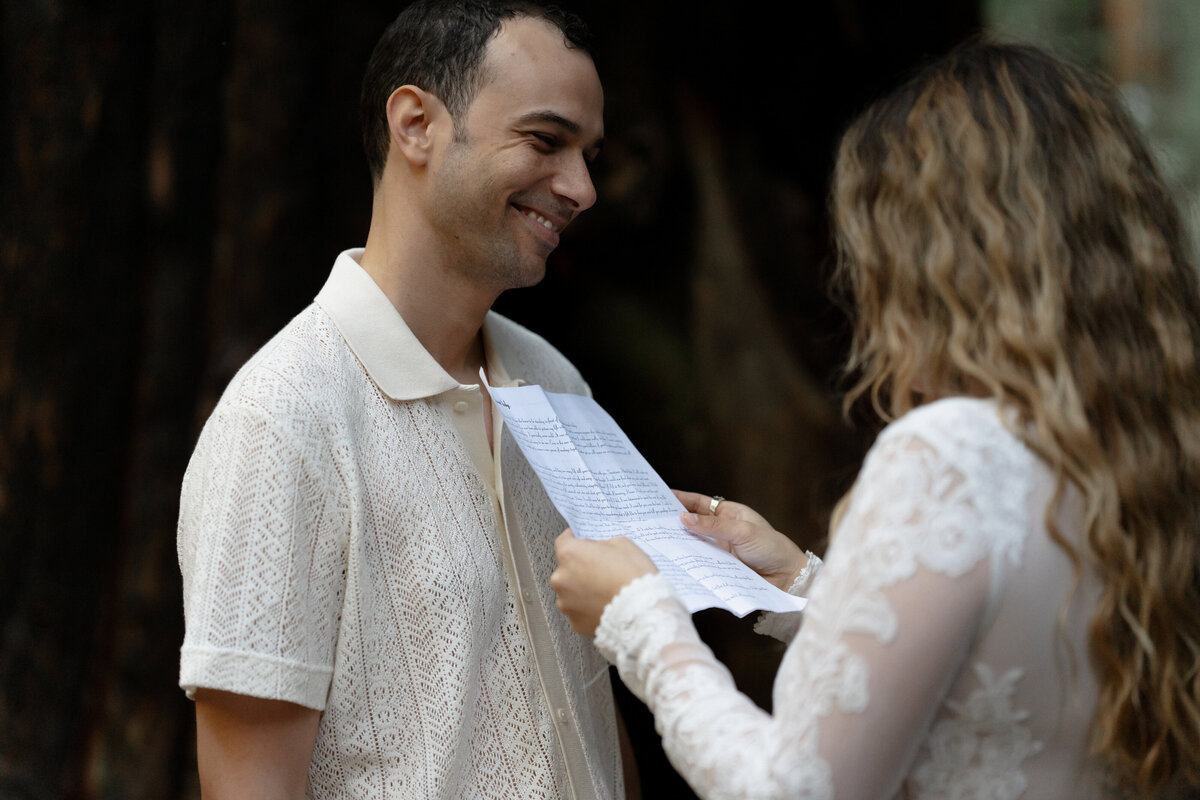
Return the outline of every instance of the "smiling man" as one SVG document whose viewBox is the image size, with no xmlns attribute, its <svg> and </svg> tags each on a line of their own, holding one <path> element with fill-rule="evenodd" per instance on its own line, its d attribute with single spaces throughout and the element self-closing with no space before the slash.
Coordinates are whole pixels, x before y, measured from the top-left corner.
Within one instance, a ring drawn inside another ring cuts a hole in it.
<svg viewBox="0 0 1200 800">
<path fill-rule="evenodd" d="M 366 248 L 342 252 L 315 301 L 247 363 L 230 384 L 201 435 L 184 480 L 179 528 L 186 624 L 179 683 L 196 702 L 199 770 L 205 797 L 494 798 L 607 798 L 623 796 L 619 738 L 605 661 L 556 611 L 548 583 L 555 537 L 564 526 L 479 385 L 481 367 L 493 385 L 540 384 L 553 392 L 588 392 L 578 372 L 544 340 L 489 310 L 502 291 L 538 283 L 563 230 L 596 199 L 588 168 L 603 142 L 603 92 L 577 18 L 533 3 L 415 2 L 385 32 L 372 57 L 363 86 L 364 143 L 376 188 Z"/>
</svg>

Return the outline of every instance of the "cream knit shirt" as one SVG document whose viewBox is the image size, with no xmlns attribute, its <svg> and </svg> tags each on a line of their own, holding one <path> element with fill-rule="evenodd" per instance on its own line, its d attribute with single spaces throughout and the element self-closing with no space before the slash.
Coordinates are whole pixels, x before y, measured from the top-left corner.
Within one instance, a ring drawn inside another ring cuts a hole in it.
<svg viewBox="0 0 1200 800">
<path fill-rule="evenodd" d="M 548 577 L 554 566 L 553 539 L 565 526 L 496 414 L 495 459 L 487 443 L 481 389 L 453 380 L 420 345 L 383 293 L 357 264 L 360 249 L 341 254 L 317 299 L 257 353 L 236 375 L 206 424 L 184 478 L 178 536 L 186 622 L 179 683 L 190 694 L 200 686 L 288 701 L 323 711 L 309 774 L 309 798 L 609 798 L 622 796 L 619 748 L 606 662 L 557 612 Z M 588 392 L 575 368 L 545 341 L 493 312 L 483 326 L 489 376 L 496 385 L 540 384 L 552 392 Z"/>
</svg>

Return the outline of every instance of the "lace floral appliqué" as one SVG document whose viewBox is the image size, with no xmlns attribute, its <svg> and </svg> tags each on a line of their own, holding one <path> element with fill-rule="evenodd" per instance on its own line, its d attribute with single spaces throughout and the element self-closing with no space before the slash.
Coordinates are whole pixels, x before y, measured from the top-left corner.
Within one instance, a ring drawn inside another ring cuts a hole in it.
<svg viewBox="0 0 1200 800">
<path fill-rule="evenodd" d="M 945 705 L 951 715 L 936 724 L 928 737 L 928 761 L 915 769 L 911 778 L 922 798 L 978 797 L 993 800 L 1015 800 L 1027 789 L 1027 781 L 1021 767 L 1026 758 L 1042 750 L 1042 744 L 1034 740 L 1025 724 L 1030 712 L 1013 708 L 1013 696 L 1024 671 L 1014 668 L 997 677 L 988 665 L 977 663 L 972 668 L 981 686 L 963 702 L 947 701 Z"/>
</svg>

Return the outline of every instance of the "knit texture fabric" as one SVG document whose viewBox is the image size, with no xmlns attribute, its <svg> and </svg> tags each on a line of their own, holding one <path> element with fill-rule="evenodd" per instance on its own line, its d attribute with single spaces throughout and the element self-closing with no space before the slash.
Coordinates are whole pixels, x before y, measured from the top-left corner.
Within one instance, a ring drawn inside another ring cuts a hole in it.
<svg viewBox="0 0 1200 800">
<path fill-rule="evenodd" d="M 496 443 L 499 481 L 484 480 L 454 426 L 455 400 L 471 387 L 399 402 L 381 391 L 325 309 L 314 303 L 267 344 L 234 378 L 204 429 L 184 479 L 178 537 L 186 622 L 179 683 L 189 692 L 204 687 L 301 704 L 323 712 L 309 775 L 308 797 L 414 798 L 621 797 L 619 749 L 606 664 L 588 641 L 576 635 L 556 609 L 547 579 L 555 564 L 552 541 L 565 526 L 506 430 Z M 542 339 L 493 313 L 486 322 L 489 341 L 510 375 L 561 393 L 588 391 L 572 365 Z"/>
</svg>

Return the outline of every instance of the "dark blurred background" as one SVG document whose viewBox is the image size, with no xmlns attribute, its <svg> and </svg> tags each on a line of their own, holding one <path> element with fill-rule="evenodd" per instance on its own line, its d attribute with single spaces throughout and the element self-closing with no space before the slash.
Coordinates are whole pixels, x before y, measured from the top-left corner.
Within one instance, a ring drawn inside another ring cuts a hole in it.
<svg viewBox="0 0 1200 800">
<path fill-rule="evenodd" d="M 196 798 L 193 711 L 176 684 L 183 615 L 174 536 L 180 480 L 200 427 L 236 368 L 316 294 L 338 251 L 364 242 L 372 198 L 356 120 L 359 83 L 371 47 L 403 3 L 378 1 L 216 0 L 205 2 L 0 0 L 0 798 Z M 566 235 L 541 286 L 504 295 L 496 308 L 548 338 L 582 369 L 594 392 L 671 485 L 747 501 L 805 546 L 821 550 L 830 508 L 853 476 L 872 431 L 842 420 L 837 369 L 847 347 L 846 315 L 825 291 L 832 262 L 825 203 L 836 137 L 856 111 L 918 64 L 979 30 L 997 13 L 969 0 L 671 3 L 660 0 L 565 2 L 590 20 L 606 96 L 607 146 L 595 175 L 601 200 Z M 697 623 L 744 690 L 766 708 L 781 648 L 723 612 L 703 612 Z M 647 797 L 692 797 L 664 759 L 650 717 L 618 685 Z M 1130 0 L 1055 0 L 1064 27 L 1105 30 Z M 1086 40 L 1083 55 L 1109 64 L 1113 50 Z"/>
</svg>

